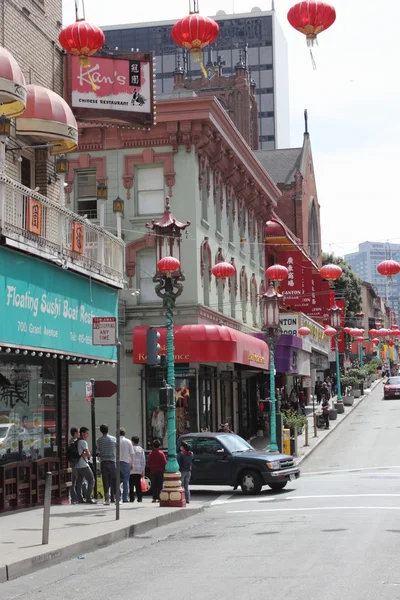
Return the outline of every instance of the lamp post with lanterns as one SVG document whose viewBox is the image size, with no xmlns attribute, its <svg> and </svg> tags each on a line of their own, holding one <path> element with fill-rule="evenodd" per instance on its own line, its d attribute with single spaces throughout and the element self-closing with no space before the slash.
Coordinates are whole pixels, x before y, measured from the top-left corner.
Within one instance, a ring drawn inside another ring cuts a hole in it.
<svg viewBox="0 0 400 600">
<path fill-rule="evenodd" d="M 176 421 L 175 398 L 174 337 L 173 312 L 177 298 L 181 295 L 185 278 L 181 270 L 181 240 L 182 232 L 190 225 L 189 221 L 184 224 L 175 219 L 171 212 L 169 197 L 167 197 L 165 211 L 159 221 L 153 220 L 151 224 L 146 224 L 147 228 L 152 230 L 155 236 L 157 265 L 154 279 L 156 294 L 162 299 L 166 314 L 167 346 L 167 383 L 171 394 L 168 394 L 167 419 L 168 446 L 166 470 L 164 478 L 164 487 L 160 494 L 160 506 L 169 507 L 181 507 L 186 505 L 185 496 L 181 484 L 181 479 L 176 454 Z"/>
<path fill-rule="evenodd" d="M 270 391 L 270 452 L 279 452 L 277 434 L 277 416 L 275 386 L 275 347 L 281 335 L 280 322 L 279 299 L 283 296 L 276 291 L 274 286 L 274 282 L 280 282 L 287 278 L 288 274 L 288 269 L 280 265 L 273 265 L 266 270 L 266 276 L 271 282 L 267 291 L 260 297 L 260 301 L 263 315 L 263 325 L 262 329 L 265 341 L 269 348 Z"/>
<path fill-rule="evenodd" d="M 337 335 L 335 335 L 335 350 L 336 368 L 337 390 L 337 402 L 342 402 L 341 381 L 340 371 L 339 350 L 338 338 L 339 338 L 341 326 L 341 320 L 340 309 L 336 303 L 330 309 L 330 323 L 331 327 L 337 331 Z"/>
</svg>

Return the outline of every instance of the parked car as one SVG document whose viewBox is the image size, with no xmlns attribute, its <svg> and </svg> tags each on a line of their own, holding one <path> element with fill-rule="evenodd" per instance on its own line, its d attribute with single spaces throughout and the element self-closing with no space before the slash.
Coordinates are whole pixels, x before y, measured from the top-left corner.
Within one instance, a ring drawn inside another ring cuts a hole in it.
<svg viewBox="0 0 400 600">
<path fill-rule="evenodd" d="M 292 456 L 258 451 L 238 435 L 231 433 L 195 433 L 181 436 L 178 441 L 178 448 L 182 440 L 190 445 L 194 454 L 192 469 L 191 485 L 226 485 L 234 487 L 241 487 L 244 494 L 256 494 L 260 492 L 263 486 L 267 485 L 274 491 L 282 490 L 289 482 L 297 479 L 300 475 L 300 469 L 296 467 Z"/>
<path fill-rule="evenodd" d="M 389 377 L 384 383 L 384 399 L 396 398 L 400 398 L 400 376 L 396 376 L 394 377 Z"/>
</svg>

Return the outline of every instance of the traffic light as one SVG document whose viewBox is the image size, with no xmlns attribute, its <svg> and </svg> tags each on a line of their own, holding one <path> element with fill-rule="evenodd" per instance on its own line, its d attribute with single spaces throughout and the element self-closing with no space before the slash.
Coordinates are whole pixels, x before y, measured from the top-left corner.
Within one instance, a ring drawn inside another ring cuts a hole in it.
<svg viewBox="0 0 400 600">
<path fill-rule="evenodd" d="M 157 330 L 152 328 L 148 328 L 146 335 L 146 344 L 147 364 L 150 365 L 156 366 L 160 364 L 161 359 L 159 355 L 161 348 L 160 344 L 158 343 L 160 338 L 160 334 Z"/>
</svg>

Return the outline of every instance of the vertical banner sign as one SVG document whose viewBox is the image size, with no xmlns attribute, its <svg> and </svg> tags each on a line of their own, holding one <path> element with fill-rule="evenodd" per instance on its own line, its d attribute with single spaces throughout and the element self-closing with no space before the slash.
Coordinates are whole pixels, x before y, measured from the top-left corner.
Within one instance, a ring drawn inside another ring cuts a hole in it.
<svg viewBox="0 0 400 600">
<path fill-rule="evenodd" d="M 83 255 L 84 249 L 84 225 L 78 222 L 73 221 L 72 232 L 72 251 Z"/>
<path fill-rule="evenodd" d="M 86 392 L 86 401 L 88 402 L 92 402 L 93 396 L 93 387 L 91 382 L 86 382 L 85 386 Z"/>
<path fill-rule="evenodd" d="M 42 207 L 40 202 L 28 196 L 27 201 L 27 220 L 26 229 L 30 232 L 40 236 L 41 235 L 42 213 Z"/>
</svg>

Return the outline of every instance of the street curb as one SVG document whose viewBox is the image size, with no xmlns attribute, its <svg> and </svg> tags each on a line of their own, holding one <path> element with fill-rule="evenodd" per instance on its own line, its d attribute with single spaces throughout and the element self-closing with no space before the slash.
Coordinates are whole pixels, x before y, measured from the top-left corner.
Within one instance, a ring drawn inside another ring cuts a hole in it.
<svg viewBox="0 0 400 600">
<path fill-rule="evenodd" d="M 102 534 L 61 548 L 57 548 L 47 552 L 0 567 L 0 584 L 54 565 L 74 557 L 108 546 L 126 539 L 141 535 L 154 529 L 191 517 L 204 511 L 204 507 L 198 508 L 187 508 L 179 509 L 172 513 L 161 515 L 133 525 L 126 525 L 117 530 L 110 533 Z"/>
<path fill-rule="evenodd" d="M 336 422 L 335 426 L 329 429 L 324 436 L 319 439 L 312 448 L 309 449 L 302 457 L 297 460 L 296 465 L 297 466 L 299 465 L 311 455 L 314 451 L 330 434 L 334 432 L 337 427 L 339 427 L 342 422 L 364 401 L 366 397 L 371 394 L 364 394 L 359 400 L 356 405 L 349 407 L 349 409 L 340 420 Z M 371 388 L 371 393 L 382 381 L 382 379 L 375 381 Z"/>
</svg>

